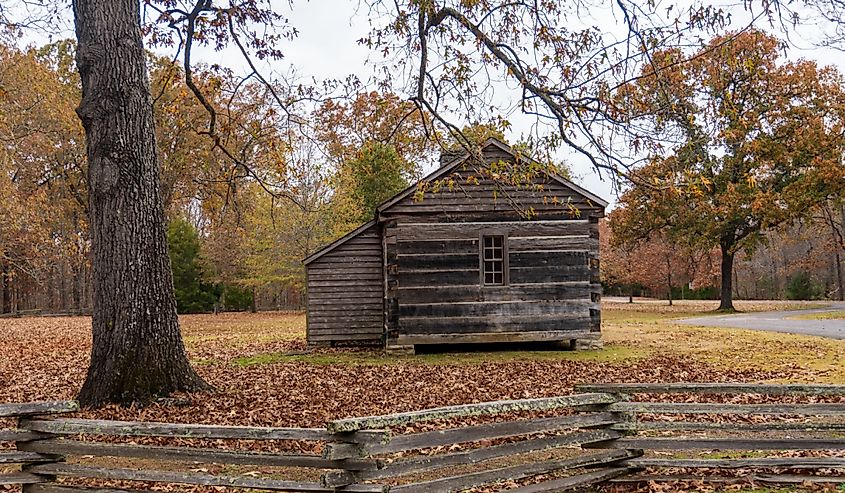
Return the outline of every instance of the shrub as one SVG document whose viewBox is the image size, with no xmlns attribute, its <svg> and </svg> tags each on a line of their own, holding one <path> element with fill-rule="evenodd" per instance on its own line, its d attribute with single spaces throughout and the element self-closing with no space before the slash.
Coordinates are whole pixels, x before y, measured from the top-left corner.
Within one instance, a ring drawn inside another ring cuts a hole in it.
<svg viewBox="0 0 845 493">
<path fill-rule="evenodd" d="M 815 283 L 807 272 L 801 271 L 789 278 L 786 286 L 786 290 L 785 294 L 787 299 L 792 300 L 811 300 L 821 298 L 824 289 L 817 283 Z"/>
</svg>

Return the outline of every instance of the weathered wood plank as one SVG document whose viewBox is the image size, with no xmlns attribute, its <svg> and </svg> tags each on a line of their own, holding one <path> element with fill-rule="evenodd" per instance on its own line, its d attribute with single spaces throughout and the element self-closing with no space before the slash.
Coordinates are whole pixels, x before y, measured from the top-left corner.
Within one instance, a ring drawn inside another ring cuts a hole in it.
<svg viewBox="0 0 845 493">
<path fill-rule="evenodd" d="M 490 470 L 443 478 L 425 482 L 399 486 L 391 488 L 391 492 L 402 493 L 439 493 L 449 491 L 458 491 L 502 480 L 517 480 L 535 475 L 576 468 L 613 463 L 639 454 L 627 450 L 617 454 L 592 454 L 566 459 L 535 462 Z"/>
<path fill-rule="evenodd" d="M 446 270 L 430 272 L 428 271 L 401 271 L 399 274 L 399 287 L 428 286 L 452 286 L 472 284 L 480 284 L 480 272 L 477 265 L 474 268 L 461 270 Z"/>
<path fill-rule="evenodd" d="M 526 221 L 482 221 L 451 223 L 399 223 L 396 234 L 400 241 L 414 241 L 418 239 L 477 239 L 481 231 L 492 227 L 507 228 L 510 236 L 557 236 L 584 235 L 589 233 L 589 223 L 585 220 L 562 220 Z"/>
<path fill-rule="evenodd" d="M 398 255 L 397 262 L 401 273 L 427 269 L 434 270 L 471 269 L 478 270 L 479 266 L 479 255 L 477 250 L 475 252 L 467 254 L 442 253 L 430 254 Z"/>
<path fill-rule="evenodd" d="M 366 332 L 371 333 L 375 333 L 381 331 L 382 324 L 372 321 L 366 322 L 356 322 L 334 323 L 330 322 L 326 323 L 309 323 L 309 330 L 325 329 L 330 331 L 333 333 L 343 333 L 348 330 L 351 332 L 364 332 L 364 330 L 350 330 L 353 329 L 366 329 Z"/>
<path fill-rule="evenodd" d="M 845 415 L 845 403 L 803 404 L 731 404 L 709 403 L 671 403 L 649 402 L 620 402 L 613 405 L 610 410 L 617 412 L 667 414 L 716 414 L 749 415 L 753 414 L 768 415 L 836 416 Z"/>
<path fill-rule="evenodd" d="M 590 282 L 591 279 L 589 266 L 555 266 L 523 267 L 510 267 L 510 278 L 512 283 L 526 283 L 573 282 Z"/>
<path fill-rule="evenodd" d="M 381 280 L 381 273 L 374 270 L 369 272 L 357 271 L 333 271 L 320 274 L 314 273 L 310 273 L 308 277 L 309 284 L 320 281 L 340 280 L 347 281 L 355 280 L 366 281 Z"/>
<path fill-rule="evenodd" d="M 320 262 L 316 261 L 312 264 L 309 264 L 307 271 L 312 272 L 332 271 L 338 269 L 360 269 L 367 270 L 376 268 L 381 265 L 381 260 L 373 258 L 365 261 L 348 262 L 339 260 L 330 262 L 328 261 Z"/>
<path fill-rule="evenodd" d="M 194 424 L 176 424 L 168 423 L 57 418 L 48 420 L 34 419 L 21 421 L 21 426 L 28 430 L 63 435 L 87 434 L 113 436 L 146 436 L 219 439 L 274 440 L 302 440 L 323 441 L 341 438 L 321 428 L 296 428 L 229 426 Z M 388 439 L 386 432 L 369 430 L 356 433 L 355 441 L 363 440 L 379 442 Z"/>
<path fill-rule="evenodd" d="M 520 411 L 537 411 L 603 404 L 609 404 L 617 402 L 616 398 L 608 394 L 598 393 L 591 393 L 543 398 L 495 401 L 473 404 L 468 404 L 436 408 L 378 416 L 360 417 L 332 421 L 327 424 L 328 431 L 334 433 L 389 428 L 389 427 L 456 417 L 461 417 L 483 415 L 497 415 Z"/>
<path fill-rule="evenodd" d="M 308 327 L 312 332 L 313 337 L 308 337 L 309 340 L 314 340 L 327 339 L 336 341 L 341 339 L 358 340 L 363 340 L 373 338 L 379 338 L 383 335 L 383 330 L 381 326 L 373 325 L 353 327 L 351 329 L 343 324 L 327 327 Z M 347 327 L 345 330 L 339 327 Z"/>
<path fill-rule="evenodd" d="M 331 310 L 335 306 L 348 306 L 358 304 L 367 307 L 374 308 L 383 303 L 382 292 L 376 293 L 367 293 L 364 296 L 363 293 L 330 293 L 326 296 L 320 294 L 314 295 L 309 295 L 309 303 L 314 304 L 308 309 L 319 310 Z"/>
<path fill-rule="evenodd" d="M 0 429 L 0 441 L 28 441 L 48 437 L 48 434 L 34 432 L 25 430 L 5 429 Z"/>
<path fill-rule="evenodd" d="M 706 430 L 747 431 L 845 431 L 845 423 L 821 422 L 810 421 L 792 422 L 748 423 L 714 422 L 660 421 L 631 421 L 614 424 L 610 428 L 622 431 L 683 431 Z"/>
<path fill-rule="evenodd" d="M 596 305 L 586 298 L 581 300 L 565 300 L 559 301 L 537 300 L 525 301 L 521 300 L 506 302 L 502 301 L 488 302 L 462 302 L 448 301 L 440 303 L 416 304 L 409 304 L 405 303 L 400 305 L 400 317 L 434 317 L 487 317 L 491 316 L 502 317 L 557 315 L 569 315 L 580 312 L 588 313 L 588 309 Z"/>
<path fill-rule="evenodd" d="M 509 252 L 527 252 L 541 250 L 576 250 L 597 251 L 598 247 L 598 240 L 586 234 L 581 235 L 555 236 L 509 236 Z"/>
<path fill-rule="evenodd" d="M 349 280 L 331 279 L 333 280 L 315 281 L 309 281 L 308 285 L 309 289 L 314 288 L 342 287 L 346 287 L 350 290 L 357 287 L 380 287 L 382 284 L 368 280 Z"/>
<path fill-rule="evenodd" d="M 630 394 L 637 393 L 693 393 L 716 394 L 740 394 L 745 393 L 775 395 L 814 395 L 845 396 L 845 385 L 799 384 L 768 384 L 746 383 L 676 383 L 662 384 L 640 383 L 627 383 L 623 384 L 582 384 L 576 385 L 576 390 L 583 392 L 604 392 Z"/>
<path fill-rule="evenodd" d="M 753 481 L 754 477 L 750 475 L 744 476 L 728 476 L 697 474 L 636 474 L 632 475 L 625 475 L 618 477 L 609 479 L 608 482 L 614 484 L 629 484 L 633 483 L 654 482 L 658 483 L 663 482 L 689 482 L 715 484 L 735 484 Z"/>
<path fill-rule="evenodd" d="M 753 476 L 753 481 L 762 483 L 773 484 L 845 484 L 845 476 L 821 476 L 780 474 L 762 474 Z"/>
<path fill-rule="evenodd" d="M 544 332 L 557 333 L 590 330 L 590 317 L 585 313 L 560 313 L 546 316 L 503 316 L 493 317 L 489 316 L 473 317 L 402 317 L 399 321 L 399 333 L 411 336 L 454 336 L 461 337 L 465 334 L 479 333 L 492 335 L 496 334 L 529 332 L 534 333 Z M 547 335 L 544 340 L 551 339 Z"/>
<path fill-rule="evenodd" d="M 577 283 L 516 285 L 502 286 L 482 286 L 477 282 L 469 285 L 449 286 L 425 286 L 413 287 L 399 286 L 398 295 L 403 305 L 435 303 L 450 300 L 456 302 L 470 302 L 474 301 L 485 302 L 533 300 L 558 301 L 577 300 L 590 300 L 591 286 L 586 282 Z"/>
<path fill-rule="evenodd" d="M 331 324 L 339 328 L 344 327 L 344 324 L 351 323 L 371 323 L 374 325 L 379 323 L 382 321 L 383 317 L 381 312 L 369 312 L 369 313 L 342 315 L 336 315 L 316 314 L 312 316 L 309 316 L 309 321 L 313 324 L 319 324 L 323 323 L 327 324 Z"/>
<path fill-rule="evenodd" d="M 57 463 L 31 466 L 32 473 L 83 478 L 172 483 L 249 488 L 281 491 L 302 492 L 317 492 L 334 493 L 334 489 L 325 488 L 320 483 L 314 483 L 258 478 L 243 476 L 228 476 L 197 473 L 186 473 L 167 471 L 107 468 Z M 343 490 L 351 492 L 385 492 L 387 488 L 377 485 L 352 485 Z"/>
<path fill-rule="evenodd" d="M 79 410 L 79 404 L 75 401 L 42 401 L 44 402 L 16 403 L 0 404 L 0 417 L 18 417 L 30 415 L 39 415 L 69 413 L 75 412 Z"/>
<path fill-rule="evenodd" d="M 476 260 L 479 252 L 479 241 L 477 237 L 474 239 L 436 239 L 432 240 L 428 239 L 422 239 L 412 242 L 403 241 L 397 243 L 396 252 L 401 258 L 405 258 L 405 255 L 455 254 L 472 254 L 476 256 Z"/>
<path fill-rule="evenodd" d="M 602 483 L 608 480 L 627 474 L 631 469 L 624 467 L 609 467 L 568 477 L 546 481 L 513 489 L 507 490 L 511 493 L 557 493 L 565 491 L 579 490 Z"/>
<path fill-rule="evenodd" d="M 46 481 L 44 478 L 28 472 L 13 472 L 11 473 L 0 473 L 0 486 L 7 485 L 22 485 L 33 484 Z"/>
<path fill-rule="evenodd" d="M 590 254 L 587 250 L 574 252 L 548 251 L 510 252 L 510 264 L 511 268 L 527 267 L 561 267 L 565 266 L 578 267 L 583 267 L 588 265 L 588 261 Z"/>
<path fill-rule="evenodd" d="M 369 460 L 330 461 L 320 456 L 302 454 L 290 455 L 209 449 L 125 444 L 93 443 L 62 439 L 49 439 L 19 444 L 22 450 L 40 453 L 31 455 L 44 458 L 41 454 L 82 455 L 117 457 L 128 457 L 161 460 L 179 460 L 206 463 L 302 467 L 326 469 L 335 469 L 344 468 L 354 470 L 376 468 L 377 462 Z"/>
<path fill-rule="evenodd" d="M 324 304 L 319 304 L 313 308 L 312 313 L 316 316 L 330 316 L 335 315 L 335 312 L 356 313 L 370 313 L 374 312 L 380 314 L 383 309 L 383 303 L 380 298 L 376 300 L 362 299 L 359 303 L 341 302 L 333 300 L 326 300 Z"/>
<path fill-rule="evenodd" d="M 441 468 L 454 465 L 471 464 L 482 462 L 492 459 L 546 450 L 576 446 L 615 439 L 622 435 L 615 432 L 604 430 L 594 430 L 527 440 L 446 454 L 422 456 L 398 461 L 386 465 L 381 469 L 360 472 L 362 478 L 368 480 L 397 477 Z"/>
<path fill-rule="evenodd" d="M 61 485 L 54 483 L 40 483 L 29 485 L 24 491 L 24 493 L 142 493 L 152 492 L 156 490 L 135 489 L 98 488 L 75 486 Z"/>
<path fill-rule="evenodd" d="M 22 451 L 6 451 L 0 452 L 0 464 L 25 464 L 56 461 L 56 458 L 50 455 L 46 455 L 29 451 L 24 451 L 28 449 L 22 448 L 28 443 L 21 443 L 20 445 Z M 45 452 L 45 454 L 59 454 L 56 452 Z"/>
<path fill-rule="evenodd" d="M 547 432 L 570 428 L 605 426 L 616 423 L 617 419 L 613 413 L 595 413 L 567 416 L 513 421 L 471 426 L 411 434 L 393 436 L 388 443 L 374 445 L 365 449 L 366 453 L 372 455 L 389 453 L 461 443 L 517 436 L 526 434 Z"/>
<path fill-rule="evenodd" d="M 590 332 L 583 327 L 577 327 L 572 330 L 557 330 L 510 332 L 447 333 L 439 334 L 399 334 L 396 339 L 396 344 L 400 345 L 431 344 L 484 343 L 505 342 L 531 342 L 554 341 L 565 341 L 573 339 L 597 339 L 599 334 Z"/>
<path fill-rule="evenodd" d="M 363 323 L 331 323 L 309 324 L 308 328 L 315 336 L 320 334 L 325 335 L 334 334 L 338 335 L 347 334 L 380 334 L 384 331 L 381 323 L 367 322 Z"/>
<path fill-rule="evenodd" d="M 777 484 L 840 484 L 845 483 L 845 476 L 822 476 L 775 474 L 766 474 L 735 476 L 729 476 L 682 474 L 661 475 L 657 474 L 639 474 L 614 478 L 609 481 L 613 483 L 671 482 L 693 482 L 727 484 L 733 484 L 749 482 L 754 483 Z"/>
<path fill-rule="evenodd" d="M 702 468 L 738 469 L 743 468 L 773 468 L 796 469 L 826 469 L 845 468 L 845 458 L 841 457 L 774 457 L 772 458 L 748 458 L 726 459 L 673 459 L 643 458 L 626 461 L 626 464 L 635 467 L 687 468 L 691 469 Z"/>
<path fill-rule="evenodd" d="M 370 285 L 368 286 L 363 286 L 353 291 L 336 286 L 308 287 L 309 295 L 323 296 L 335 298 L 342 297 L 339 295 L 347 295 L 350 297 L 359 297 L 363 295 L 376 297 L 383 291 L 383 286 Z"/>
<path fill-rule="evenodd" d="M 721 438 L 703 439 L 685 438 L 645 438 L 629 437 L 605 443 L 589 444 L 586 448 L 628 448 L 652 450 L 751 450 L 758 451 L 781 450 L 838 450 L 845 449 L 845 439 L 809 439 L 805 438 L 759 439 L 739 437 L 735 438 Z"/>
</svg>

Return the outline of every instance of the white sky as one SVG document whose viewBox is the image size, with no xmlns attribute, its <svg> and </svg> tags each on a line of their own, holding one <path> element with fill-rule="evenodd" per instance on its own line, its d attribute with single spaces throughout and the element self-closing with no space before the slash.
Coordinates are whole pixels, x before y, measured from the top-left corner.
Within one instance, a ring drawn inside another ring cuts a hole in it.
<svg viewBox="0 0 845 493">
<path fill-rule="evenodd" d="M 291 66 L 295 68 L 298 75 L 304 78 L 331 79 L 342 79 L 351 74 L 355 74 L 362 80 L 366 80 L 375 73 L 379 58 L 356 42 L 370 30 L 366 6 L 360 6 L 358 0 L 297 0 L 292 9 L 285 0 L 280 0 L 279 7 L 299 31 L 298 37 L 284 45 L 285 59 L 268 67 L 271 72 L 288 73 Z M 823 64 L 835 64 L 845 73 L 845 53 L 835 50 L 814 48 L 813 40 L 821 34 L 823 26 L 803 28 L 800 33 L 792 36 L 790 40 L 796 47 L 788 53 L 788 58 L 803 58 L 814 59 Z M 585 159 L 572 153 L 561 151 L 560 156 L 573 166 L 576 179 L 581 185 L 613 203 L 616 199 L 610 179 L 605 175 L 603 181 Z M 240 70 L 245 66 L 238 53 L 231 49 L 219 53 L 200 49 L 197 53 L 197 61 L 220 64 Z M 590 12 L 593 19 L 583 21 L 589 23 L 599 22 L 603 30 L 612 30 L 620 24 L 607 9 Z M 533 122 L 533 118 L 517 116 L 509 117 L 514 129 L 508 137 L 512 140 L 517 140 L 522 132 L 527 132 Z M 749 18 L 747 13 L 741 11 L 733 16 L 734 26 L 739 27 Z M 35 36 L 22 41 L 39 44 L 46 42 L 47 38 Z M 518 97 L 520 93 L 503 91 L 502 98 Z M 68 32 L 64 37 L 71 37 L 73 32 Z M 372 56 L 377 62 L 369 61 Z"/>
</svg>

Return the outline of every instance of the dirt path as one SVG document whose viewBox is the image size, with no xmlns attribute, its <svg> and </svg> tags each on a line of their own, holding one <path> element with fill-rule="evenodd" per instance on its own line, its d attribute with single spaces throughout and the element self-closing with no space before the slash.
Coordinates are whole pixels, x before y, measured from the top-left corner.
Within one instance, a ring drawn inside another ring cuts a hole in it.
<svg viewBox="0 0 845 493">
<path fill-rule="evenodd" d="M 822 308 L 817 308 L 800 310 L 760 312 L 700 317 L 679 320 L 678 322 L 687 325 L 711 327 L 736 328 L 819 336 L 837 339 L 845 339 L 845 320 L 801 320 L 791 319 L 791 317 L 841 310 L 845 310 L 845 304 L 838 302 Z"/>
</svg>

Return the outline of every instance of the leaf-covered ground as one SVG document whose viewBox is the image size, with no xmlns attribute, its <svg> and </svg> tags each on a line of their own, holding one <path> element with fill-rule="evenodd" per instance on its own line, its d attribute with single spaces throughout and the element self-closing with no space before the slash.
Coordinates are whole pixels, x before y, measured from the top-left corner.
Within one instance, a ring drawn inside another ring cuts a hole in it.
<svg viewBox="0 0 845 493">
<path fill-rule="evenodd" d="M 281 313 L 197 315 L 181 317 L 184 336 L 190 357 L 202 376 L 218 388 L 211 394 L 188 396 L 190 406 L 154 405 L 138 409 L 113 407 L 83 413 L 89 417 L 224 424 L 292 426 L 320 426 L 330 419 L 356 415 L 369 415 L 488 400 L 548 396 L 571 393 L 573 384 L 595 382 L 750 381 L 845 382 L 845 341 L 751 331 L 688 327 L 673 323 L 674 318 L 700 314 L 716 308 L 711 302 L 681 302 L 670 308 L 662 303 L 606 303 L 603 311 L 605 350 L 573 352 L 547 350 L 432 354 L 396 357 L 369 350 L 328 350 L 308 352 L 304 340 L 305 315 Z M 0 402 L 72 398 L 84 379 L 90 344 L 90 320 L 82 317 L 1 319 L 0 360 Z M 738 303 L 741 310 L 765 310 L 796 307 L 780 303 Z"/>
<path fill-rule="evenodd" d="M 304 338 L 305 315 L 283 313 L 192 315 L 181 317 L 187 349 L 200 374 L 219 389 L 214 393 L 193 399 L 193 407 L 152 406 L 142 409 L 107 409 L 92 413 L 99 416 L 237 424 L 318 426 L 332 418 L 399 411 L 485 400 L 548 396 L 571 392 L 573 384 L 587 382 L 655 381 L 757 381 L 762 380 L 845 381 L 845 343 L 814 338 L 747 331 L 686 327 L 671 323 L 670 319 L 711 309 L 708 303 L 689 302 L 670 307 L 657 303 L 607 304 L 604 311 L 605 350 L 580 352 L 525 351 L 430 354 L 389 358 L 376 351 L 326 350 L 307 353 Z M 90 319 L 83 317 L 33 318 L 5 319 L 0 361 L 0 399 L 4 402 L 72 398 L 83 381 L 90 344 Z M 740 304 L 740 309 L 770 310 L 770 303 Z"/>
</svg>

